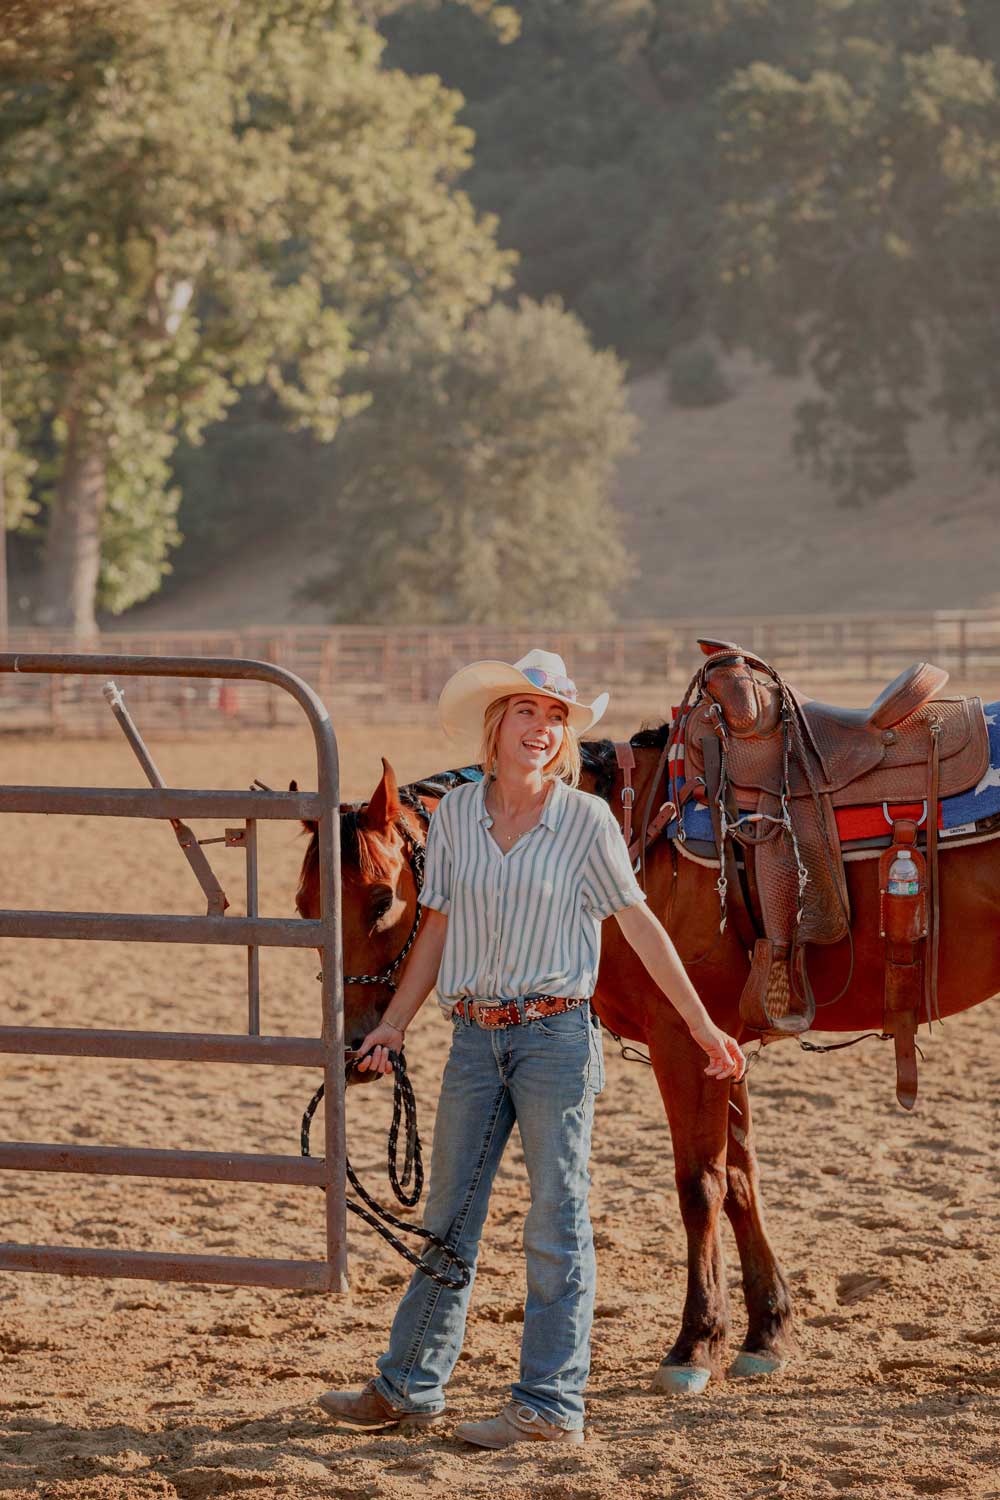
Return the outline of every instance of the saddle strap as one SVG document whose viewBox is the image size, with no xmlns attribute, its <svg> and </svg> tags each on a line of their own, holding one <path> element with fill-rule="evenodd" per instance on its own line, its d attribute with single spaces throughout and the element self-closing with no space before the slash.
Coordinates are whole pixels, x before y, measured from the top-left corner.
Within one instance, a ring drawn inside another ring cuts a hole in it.
<svg viewBox="0 0 1000 1500">
<path fill-rule="evenodd" d="M 617 763 L 623 774 L 623 787 L 620 795 L 623 809 L 623 834 L 627 846 L 631 844 L 632 819 L 635 796 L 635 789 L 632 783 L 632 775 L 635 765 L 635 757 L 633 747 L 629 741 L 614 743 L 614 747 Z"/>
<path fill-rule="evenodd" d="M 672 801 L 663 802 L 655 816 L 650 820 L 651 806 L 666 763 L 667 751 L 665 746 L 653 776 L 645 806 L 641 835 L 632 839 L 632 824 L 635 793 L 632 778 L 635 762 L 634 750 L 630 742 L 615 742 L 614 747 L 617 763 L 623 777 L 623 786 L 620 795 L 623 809 L 622 832 L 633 867 L 641 858 L 644 862 L 645 852 L 677 814 L 678 810 Z"/>
<path fill-rule="evenodd" d="M 658 759 L 644 806 L 639 845 L 637 852 L 640 862 L 640 883 L 645 890 L 645 853 L 650 844 L 670 819 L 668 815 L 658 822 L 655 833 L 651 832 L 651 811 L 658 787 L 667 770 L 673 736 L 668 734 Z M 656 822 L 665 810 L 676 806 L 668 801 L 661 805 Z"/>
<path fill-rule="evenodd" d="M 925 986 L 927 969 L 928 901 L 927 861 L 916 847 L 917 825 L 913 819 L 900 818 L 893 823 L 892 844 L 879 858 L 880 912 L 880 933 L 885 941 L 885 995 L 884 1030 L 894 1037 L 896 1068 L 896 1095 L 901 1106 L 909 1111 L 914 1107 L 917 1096 L 916 1034 L 921 993 Z M 908 894 L 890 891 L 889 871 L 901 849 L 908 851 L 916 871 L 916 890 Z"/>
<path fill-rule="evenodd" d="M 758 938 L 753 916 L 745 903 L 742 886 L 736 864 L 732 840 L 724 837 L 718 803 L 722 774 L 722 743 L 715 734 L 707 737 L 704 743 L 705 790 L 720 860 L 720 891 L 726 891 L 727 910 L 729 908 L 729 892 L 733 893 L 731 908 L 735 927 L 740 943 L 748 954 L 755 949 Z M 730 816 L 735 815 L 735 809 L 730 808 Z M 727 913 L 723 910 L 723 924 Z"/>
<path fill-rule="evenodd" d="M 673 802 L 666 800 L 646 826 L 645 836 L 636 838 L 629 846 L 629 856 L 634 866 L 637 859 L 656 839 L 663 830 L 673 819 L 677 814 L 678 810 Z"/>
<path fill-rule="evenodd" d="M 940 723 L 934 719 L 929 726 L 931 741 L 930 747 L 926 845 L 928 904 L 928 953 L 924 969 L 925 1004 L 928 1028 L 933 1019 L 940 1020 L 937 994 L 940 916 L 938 842 L 938 812 L 940 785 Z"/>
<path fill-rule="evenodd" d="M 911 1009 L 903 1009 L 892 1015 L 892 1034 L 894 1042 L 896 1069 L 896 1096 L 901 1108 L 912 1110 L 916 1102 L 918 1090 L 918 1079 L 916 1053 L 916 1012 Z"/>
</svg>

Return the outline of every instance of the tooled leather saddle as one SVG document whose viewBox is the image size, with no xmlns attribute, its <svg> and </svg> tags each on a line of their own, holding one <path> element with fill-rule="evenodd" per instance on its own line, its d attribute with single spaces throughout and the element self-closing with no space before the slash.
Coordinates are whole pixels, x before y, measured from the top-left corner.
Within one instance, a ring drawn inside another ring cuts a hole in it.
<svg viewBox="0 0 1000 1500">
<path fill-rule="evenodd" d="M 926 803 L 927 867 L 930 879 L 929 912 L 935 909 L 938 800 L 975 786 L 989 764 L 988 732 L 979 698 L 937 698 L 949 674 L 925 662 L 900 673 L 867 709 L 842 709 L 808 699 L 788 685 L 763 659 L 730 642 L 700 640 L 706 659 L 689 687 L 675 726 L 684 739 L 685 778 L 701 781 L 711 811 L 721 863 L 719 887 L 725 923 L 727 891 L 737 878 L 734 844 L 751 850 L 762 937 L 754 943 L 752 967 L 741 998 L 741 1013 L 748 1026 L 768 1036 L 806 1031 L 816 1016 L 805 962 L 806 944 L 836 944 L 849 933 L 851 914 L 835 809 L 848 806 Z M 929 963 L 926 975 L 931 986 L 935 976 Z"/>
</svg>

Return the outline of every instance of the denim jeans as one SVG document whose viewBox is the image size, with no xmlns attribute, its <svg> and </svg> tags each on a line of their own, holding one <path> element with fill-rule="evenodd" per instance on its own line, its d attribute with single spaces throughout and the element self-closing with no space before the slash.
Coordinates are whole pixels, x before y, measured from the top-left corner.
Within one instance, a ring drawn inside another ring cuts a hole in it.
<svg viewBox="0 0 1000 1500">
<path fill-rule="evenodd" d="M 513 1400 L 529 1405 L 550 1422 L 567 1429 L 583 1427 L 583 1393 L 589 1369 L 596 1268 L 588 1206 L 590 1141 L 595 1097 L 605 1082 L 600 1032 L 587 1004 L 545 1019 L 491 1031 L 453 1016 L 453 1042 L 442 1081 L 424 1223 L 474 1268 L 494 1178 L 515 1122 L 519 1127 L 532 1198 L 523 1229 L 527 1284 L 519 1377 L 512 1389 Z M 387 1351 L 378 1361 L 377 1389 L 395 1408 L 435 1413 L 445 1407 L 444 1389 L 461 1351 L 472 1284 L 460 1291 L 444 1289 L 416 1271 L 396 1311 Z M 431 1249 L 426 1258 L 431 1265 L 443 1265 L 442 1252 Z"/>
</svg>

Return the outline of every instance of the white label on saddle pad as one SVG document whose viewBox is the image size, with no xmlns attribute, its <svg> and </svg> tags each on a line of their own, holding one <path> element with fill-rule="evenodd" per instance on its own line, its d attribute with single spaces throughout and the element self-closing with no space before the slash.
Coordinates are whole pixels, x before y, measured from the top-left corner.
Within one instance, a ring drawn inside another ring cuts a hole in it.
<svg viewBox="0 0 1000 1500">
<path fill-rule="evenodd" d="M 946 829 L 940 829 L 939 838 L 945 838 L 952 837 L 964 834 L 971 834 L 976 832 L 977 826 L 975 822 L 956 825 Z"/>
</svg>

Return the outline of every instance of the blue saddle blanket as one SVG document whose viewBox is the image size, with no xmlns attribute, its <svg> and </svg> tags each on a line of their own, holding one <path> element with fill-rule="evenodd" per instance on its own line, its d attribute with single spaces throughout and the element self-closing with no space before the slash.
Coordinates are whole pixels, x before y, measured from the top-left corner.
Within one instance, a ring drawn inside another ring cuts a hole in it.
<svg viewBox="0 0 1000 1500">
<path fill-rule="evenodd" d="M 1000 701 L 984 707 L 990 746 L 990 765 L 977 785 L 966 792 L 941 800 L 939 826 L 944 836 L 956 837 L 964 833 L 974 833 L 983 821 L 1000 814 Z M 684 831 L 687 838 L 714 846 L 714 837 L 710 812 L 706 806 L 692 799 L 683 808 Z M 677 837 L 678 825 L 675 819 L 666 829 L 670 837 Z M 879 842 L 888 843 L 889 826 Z M 678 776 L 677 787 L 683 786 L 683 777 Z"/>
</svg>

